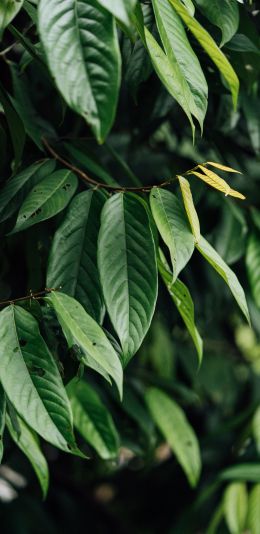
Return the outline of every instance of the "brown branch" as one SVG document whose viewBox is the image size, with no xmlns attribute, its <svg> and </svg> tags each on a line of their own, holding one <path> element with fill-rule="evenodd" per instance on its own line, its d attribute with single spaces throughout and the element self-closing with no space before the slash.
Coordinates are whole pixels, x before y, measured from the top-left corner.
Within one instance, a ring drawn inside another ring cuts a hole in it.
<svg viewBox="0 0 260 534">
<path fill-rule="evenodd" d="M 46 138 L 42 137 L 42 141 L 47 150 L 55 159 L 74 172 L 82 179 L 87 183 L 92 185 L 98 187 L 112 191 L 118 192 L 122 191 L 123 192 L 131 191 L 129 192 L 147 192 L 151 191 L 155 187 L 164 187 L 171 184 L 177 178 L 172 178 L 163 182 L 159 184 L 151 185 L 136 187 L 126 187 L 114 186 L 104 183 L 95 180 L 89 176 L 83 171 L 74 165 L 69 162 L 57 153 L 55 151 L 49 144 Z"/>
<path fill-rule="evenodd" d="M 39 292 L 35 292 L 37 293 L 30 292 L 30 294 L 23 297 L 19 297 L 19 298 L 2 301 L 0 302 L 0 306 L 14 304 L 17 302 L 28 300 L 37 300 L 43 297 L 44 295 L 49 293 L 53 291 L 57 291 L 61 288 L 45 288 L 45 290 Z"/>
</svg>

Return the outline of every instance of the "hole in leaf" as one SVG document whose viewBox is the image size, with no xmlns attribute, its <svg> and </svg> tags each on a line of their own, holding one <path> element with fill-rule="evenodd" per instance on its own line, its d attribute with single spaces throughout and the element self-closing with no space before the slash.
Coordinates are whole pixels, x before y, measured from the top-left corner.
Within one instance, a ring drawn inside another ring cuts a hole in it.
<svg viewBox="0 0 260 534">
<path fill-rule="evenodd" d="M 18 352 L 19 351 L 19 347 L 15 347 L 13 350 L 13 352 Z"/>
<path fill-rule="evenodd" d="M 34 213 L 32 213 L 30 217 L 32 218 L 41 213 L 42 210 L 40 209 L 42 208 L 38 208 Z"/>
<path fill-rule="evenodd" d="M 30 369 L 30 373 L 38 376 L 41 377 L 45 375 L 45 370 L 39 367 L 33 366 Z"/>
<path fill-rule="evenodd" d="M 94 345 L 92 346 L 96 346 L 96 342 L 91 343 Z"/>
<path fill-rule="evenodd" d="M 19 342 L 21 347 L 24 347 L 27 343 L 27 341 L 23 339 L 20 339 Z"/>
</svg>

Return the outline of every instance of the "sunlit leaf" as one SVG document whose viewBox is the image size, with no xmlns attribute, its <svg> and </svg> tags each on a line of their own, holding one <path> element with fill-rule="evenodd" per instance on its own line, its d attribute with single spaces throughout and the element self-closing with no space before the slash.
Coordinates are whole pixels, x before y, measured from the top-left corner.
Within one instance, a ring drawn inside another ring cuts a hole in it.
<svg viewBox="0 0 260 534">
<path fill-rule="evenodd" d="M 196 176 L 205 182 L 212 187 L 220 191 L 225 193 L 225 196 L 231 196 L 242 199 L 245 199 L 245 196 L 235 190 L 232 189 L 227 182 L 212 171 L 199 164 L 197 168 L 201 169 L 204 173 L 204 174 L 195 170 L 188 171 L 190 172 L 188 173 Z"/>
<path fill-rule="evenodd" d="M 245 483 L 239 482 L 234 482 L 229 485 L 226 489 L 224 496 L 224 514 L 227 525 L 231 534 L 238 534 L 244 530 L 247 513 L 248 505 L 248 500 L 247 489 Z"/>
<path fill-rule="evenodd" d="M 254 485 L 249 494 L 248 505 L 248 510 L 247 525 L 249 529 L 251 534 L 260 534 L 260 508 L 259 503 L 260 505 L 260 484 L 255 484 L 257 485 Z"/>
<path fill-rule="evenodd" d="M 197 243 L 200 238 L 200 225 L 198 216 L 195 208 L 191 191 L 189 182 L 183 176 L 178 176 L 179 184 L 180 182 L 181 191 L 186 212 L 191 228 L 193 234 Z"/>
</svg>

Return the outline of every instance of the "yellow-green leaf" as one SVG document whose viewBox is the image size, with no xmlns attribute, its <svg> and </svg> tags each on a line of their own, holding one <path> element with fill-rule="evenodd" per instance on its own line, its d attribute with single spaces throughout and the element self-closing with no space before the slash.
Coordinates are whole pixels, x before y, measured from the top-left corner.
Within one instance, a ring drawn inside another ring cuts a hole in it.
<svg viewBox="0 0 260 534">
<path fill-rule="evenodd" d="M 223 171 L 235 173 L 242 174 L 241 172 L 230 167 L 217 163 L 209 161 L 207 161 L 206 164 L 214 167 L 218 169 Z"/>
<path fill-rule="evenodd" d="M 202 170 L 204 174 L 201 173 L 196 171 L 190 171 L 190 174 L 192 174 L 196 176 L 205 182 L 212 187 L 226 194 L 224 195 L 226 196 L 231 196 L 242 199 L 246 199 L 244 198 L 246 197 L 237 191 L 232 189 L 227 182 L 212 171 L 201 165 L 198 165 L 198 168 Z"/>
<path fill-rule="evenodd" d="M 244 528 L 247 514 L 248 504 L 248 500 L 246 484 L 241 482 L 236 482 L 229 484 L 225 492 L 224 499 L 224 512 L 225 518 L 230 534 L 241 534 Z"/>
<path fill-rule="evenodd" d="M 260 484 L 255 484 L 249 495 L 248 506 L 248 510 L 247 527 L 249 528 L 250 534 L 260 534 Z"/>
<path fill-rule="evenodd" d="M 236 108 L 239 88 L 239 80 L 233 68 L 226 57 L 209 34 L 189 12 L 180 0 L 169 0 L 184 22 L 215 64 L 229 85 L 232 96 L 234 106 Z"/>
<path fill-rule="evenodd" d="M 198 242 L 200 238 L 200 225 L 198 216 L 195 208 L 191 191 L 189 182 L 183 176 L 178 176 L 178 178 L 180 185 L 184 206 L 188 217 L 192 232 L 195 238 L 195 241 Z"/>
</svg>

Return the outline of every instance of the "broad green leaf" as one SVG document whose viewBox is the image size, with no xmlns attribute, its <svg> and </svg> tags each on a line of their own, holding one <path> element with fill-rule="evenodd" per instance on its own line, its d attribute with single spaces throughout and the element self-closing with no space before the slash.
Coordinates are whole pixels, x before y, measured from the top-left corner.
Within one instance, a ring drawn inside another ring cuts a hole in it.
<svg viewBox="0 0 260 534">
<path fill-rule="evenodd" d="M 128 28 L 131 27 L 131 16 L 133 13 L 137 0 L 98 0 L 98 3 L 106 9 Z"/>
<path fill-rule="evenodd" d="M 190 15 L 188 11 L 180 0 L 169 0 L 178 14 L 201 45 L 215 64 L 229 85 L 232 96 L 234 107 L 236 107 L 239 88 L 239 80 L 233 68 L 226 57 L 219 48 L 208 32 L 204 29 L 196 19 Z"/>
<path fill-rule="evenodd" d="M 224 514 L 227 525 L 231 534 L 241 534 L 244 530 L 247 513 L 248 505 L 248 500 L 247 489 L 245 483 L 239 482 L 234 482 L 229 485 L 226 489 L 224 496 Z"/>
<path fill-rule="evenodd" d="M 198 441 L 194 432 L 188 421 L 184 412 L 177 403 L 160 390 L 155 388 L 148 388 L 145 394 L 145 398 L 149 409 L 156 424 L 167 441 L 184 471 L 191 486 L 196 487 L 200 475 L 201 467 L 201 461 Z"/>
<path fill-rule="evenodd" d="M 100 373 L 106 378 L 108 374 L 115 382 L 122 398 L 122 385 L 123 377 L 122 366 L 117 354 L 102 329 L 96 322 L 75 299 L 60 292 L 53 292 L 46 300 L 53 306 L 66 338 L 69 346 L 77 345 L 83 351 L 82 361 L 88 366 Z"/>
<path fill-rule="evenodd" d="M 247 232 L 248 230 L 246 219 L 244 216 L 244 212 L 238 208 L 237 204 L 226 201 L 223 205 L 221 221 L 216 231 L 216 237 L 214 244 L 216 249 L 225 262 L 230 265 L 240 259 L 245 254 Z"/>
<path fill-rule="evenodd" d="M 192 298 L 188 289 L 186 285 L 178 279 L 172 284 L 172 276 L 170 272 L 166 269 L 161 261 L 159 263 L 159 270 L 165 284 L 171 296 L 173 301 L 177 308 L 183 320 L 194 343 L 198 356 L 199 364 L 201 363 L 203 355 L 203 343 L 199 333 L 196 327 L 194 315 L 194 306 Z"/>
<path fill-rule="evenodd" d="M 233 190 L 225 180 L 220 177 L 215 173 L 209 169 L 208 169 L 202 165 L 199 165 L 196 167 L 203 171 L 203 173 L 192 170 L 188 173 L 196 176 L 205 182 L 212 187 L 220 191 L 225 193 L 225 196 L 232 196 L 244 200 L 245 196 L 235 190 Z"/>
<path fill-rule="evenodd" d="M 0 11 L 0 38 L 2 37 L 2 33 L 3 31 L 18 13 L 22 7 L 23 5 L 23 0 L 1 0 Z"/>
<path fill-rule="evenodd" d="M 0 313 L 0 379 L 7 396 L 17 412 L 25 421 L 31 427 L 47 441 L 67 452 L 76 452 L 76 448 L 72 428 L 72 415 L 68 399 L 55 361 L 40 333 L 37 322 L 32 315 L 19 306 L 10 305 Z"/>
<path fill-rule="evenodd" d="M 5 426 L 6 410 L 6 399 L 4 391 L 2 386 L 0 382 L 0 464 L 1 464 L 3 456 L 4 449 L 3 442 L 3 438 Z"/>
<path fill-rule="evenodd" d="M 237 31 L 239 23 L 239 12 L 238 5 L 236 0 L 210 0 L 210 2 L 207 0 L 196 0 L 196 4 L 197 4 L 202 13 L 209 21 L 220 29 L 222 34 L 221 45 L 222 46 L 232 38 Z"/>
<path fill-rule="evenodd" d="M 73 413 L 74 424 L 76 428 L 85 440 L 96 450 L 100 457 L 106 460 L 116 458 L 118 454 L 119 442 L 119 437 L 112 418 L 108 410 L 94 389 L 87 383 L 81 380 L 70 384 L 67 388 Z"/>
<path fill-rule="evenodd" d="M 250 318 L 247 304 L 245 296 L 244 291 L 237 278 L 235 274 L 219 255 L 215 249 L 209 244 L 205 238 L 201 236 L 199 243 L 196 246 L 198 250 L 210 264 L 218 273 L 224 280 L 228 286 L 239 306 L 246 318 L 250 324 Z"/>
<path fill-rule="evenodd" d="M 253 417 L 252 422 L 252 430 L 256 446 L 258 452 L 260 455 L 260 405 L 256 410 Z"/>
<path fill-rule="evenodd" d="M 0 192 L 0 222 L 2 222 L 13 215 L 14 212 L 19 209 L 20 206 L 31 189 L 35 185 L 53 172 L 55 168 L 55 160 L 44 160 L 33 164 L 22 171 L 7 181 L 6 183 Z"/>
<path fill-rule="evenodd" d="M 77 189 L 78 181 L 76 175 L 70 171 L 65 169 L 57 171 L 41 180 L 29 193 L 20 208 L 15 226 L 11 233 L 15 233 L 52 217 L 57 214 L 65 208 L 71 199 Z"/>
<path fill-rule="evenodd" d="M 12 142 L 15 159 L 15 170 L 17 169 L 20 163 L 23 153 L 25 141 L 25 133 L 23 124 L 19 116 L 13 106 L 9 96 L 6 92 L 4 88 L 0 82 L 0 101 L 3 107 L 4 112 L 8 126 L 9 131 Z"/>
<path fill-rule="evenodd" d="M 33 430 L 17 415 L 17 419 L 19 426 L 19 435 L 16 431 L 12 424 L 10 417 L 7 415 L 6 421 L 8 430 L 13 440 L 17 445 L 20 449 L 26 456 L 30 462 L 35 472 L 40 484 L 44 497 L 46 497 L 48 489 L 49 483 L 49 472 L 47 463 L 45 458 L 41 450 L 37 436 Z"/>
<path fill-rule="evenodd" d="M 189 100 L 190 111 L 198 120 L 202 130 L 207 107 L 207 102 L 208 90 L 207 83 L 198 59 L 191 46 L 180 18 L 168 0 L 153 0 L 154 10 L 158 28 L 165 52 L 170 62 L 177 73 L 177 64 L 179 68 L 179 77 L 183 76 L 183 84 L 190 93 Z M 185 81 L 187 82 L 187 88 Z"/>
<path fill-rule="evenodd" d="M 102 207 L 107 197 L 104 193 L 98 190 L 88 190 L 77 195 L 72 201 L 62 223 L 55 233 L 51 249 L 48 263 L 47 280 L 47 287 L 56 288 L 61 288 L 62 292 L 72 296 L 82 304 L 85 309 L 98 323 L 102 322 L 104 315 L 104 306 L 97 265 L 97 242 L 100 223 L 100 216 Z"/>
<path fill-rule="evenodd" d="M 260 234 L 255 232 L 250 235 L 247 245 L 246 258 L 246 263 L 247 271 L 252 293 L 256 304 L 260 309 Z"/>
<path fill-rule="evenodd" d="M 40 0 L 38 10 L 39 31 L 50 69 L 58 88 L 69 106 L 83 117 L 92 129 L 99 142 L 103 142 L 113 123 L 116 109 L 120 80 L 120 56 L 115 21 L 111 14 L 99 5 L 96 0 Z"/>
<path fill-rule="evenodd" d="M 157 297 L 157 271 L 155 247 L 146 209 L 137 196 L 130 193 L 118 193 L 113 196 L 105 203 L 101 216 L 101 225 L 98 248 L 98 263 L 101 283 L 106 306 L 112 323 L 122 345 L 124 365 L 126 364 L 136 352 L 140 346 L 150 325 L 154 311 Z"/>
<path fill-rule="evenodd" d="M 244 464 L 239 464 L 232 467 L 228 468 L 221 472 L 219 476 L 220 480 L 227 480 L 242 481 L 255 482 L 260 483 L 260 463 L 246 463 Z"/>
<path fill-rule="evenodd" d="M 160 234 L 169 249 L 170 253 L 173 270 L 173 276 L 172 283 L 176 280 L 179 274 L 189 261 L 194 251 L 194 237 L 191 232 L 184 210 L 177 197 L 172 193 L 164 189 L 154 187 L 150 194 L 150 203 L 153 216 Z"/>
<path fill-rule="evenodd" d="M 198 216 L 195 208 L 191 191 L 189 182 L 183 176 L 178 176 L 178 178 L 180 185 L 183 201 L 186 212 L 191 228 L 193 234 L 196 242 L 198 242 L 200 238 L 200 225 Z"/>
<path fill-rule="evenodd" d="M 247 527 L 249 528 L 250 534 L 260 534 L 260 484 L 255 484 L 250 492 L 248 502 L 248 508 Z"/>
</svg>

